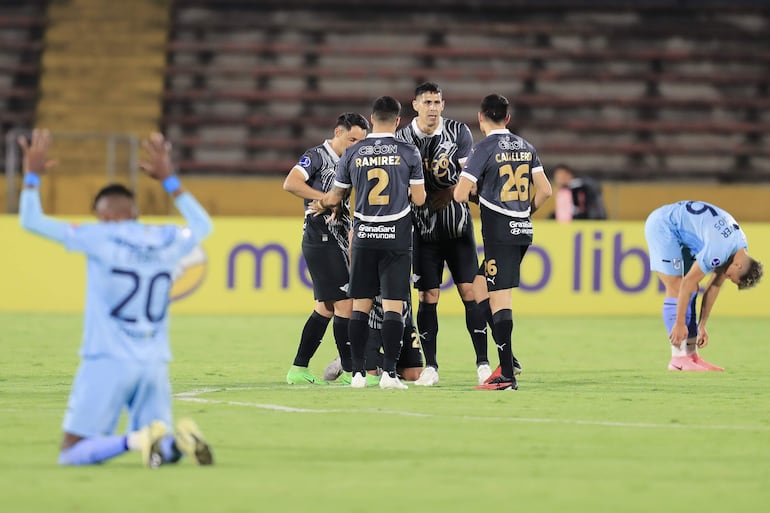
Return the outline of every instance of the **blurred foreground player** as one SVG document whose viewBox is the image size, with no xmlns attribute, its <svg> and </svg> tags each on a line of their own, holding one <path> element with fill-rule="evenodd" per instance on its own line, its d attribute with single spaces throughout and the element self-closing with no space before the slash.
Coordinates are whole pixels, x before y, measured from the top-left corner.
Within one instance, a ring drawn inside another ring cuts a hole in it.
<svg viewBox="0 0 770 513">
<path fill-rule="evenodd" d="M 187 228 L 170 225 L 147 225 L 137 221 L 137 208 L 131 192 L 122 185 L 109 185 L 98 191 L 93 206 L 99 222 L 76 225 L 46 217 L 42 210 L 39 193 L 40 178 L 53 163 L 47 158 L 51 139 L 48 130 L 34 130 L 30 143 L 23 136 L 18 140 L 24 155 L 24 189 L 21 196 L 19 217 L 23 228 L 87 256 L 87 284 L 83 339 L 80 353 L 82 360 L 72 387 L 63 424 L 64 433 L 58 460 L 60 465 L 84 465 L 100 463 L 131 450 L 141 451 L 143 464 L 150 467 L 176 462 L 186 453 L 202 466 L 214 463 L 211 450 L 192 419 L 179 419 L 174 436 L 167 432 L 172 423 L 171 390 L 167 367 L 171 357 L 168 337 L 168 310 L 172 276 L 182 258 L 195 248 L 213 229 L 208 215 L 191 194 L 185 192 L 172 170 L 169 145 L 160 133 L 143 142 L 149 158 L 140 165 L 150 176 L 161 182 L 188 223 Z M 128 410 L 127 436 L 113 435 L 124 407 Z"/>
</svg>

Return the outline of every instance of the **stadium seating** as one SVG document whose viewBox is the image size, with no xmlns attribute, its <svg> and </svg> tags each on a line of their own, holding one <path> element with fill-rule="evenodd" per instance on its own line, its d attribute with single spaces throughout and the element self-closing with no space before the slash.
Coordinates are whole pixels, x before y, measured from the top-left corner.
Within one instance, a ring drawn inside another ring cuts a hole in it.
<svg viewBox="0 0 770 513">
<path fill-rule="evenodd" d="M 38 77 L 42 47 L 42 34 L 45 22 L 44 14 L 45 2 L 36 0 L 22 2 L 0 3 L 0 128 L 3 134 L 15 128 L 25 128 L 31 126 L 34 119 L 35 107 L 38 96 Z M 0 162 L 5 160 L 5 141 L 3 137 L 0 141 Z"/>
<path fill-rule="evenodd" d="M 766 36 L 770 11 L 753 2 L 711 3 L 697 10 L 686 2 L 654 1 L 638 9 L 613 9 L 613 2 L 597 2 L 589 9 L 581 1 L 543 2 L 541 7 L 522 8 L 519 2 L 492 2 L 494 17 L 464 2 L 446 0 L 427 14 L 402 1 L 387 4 L 400 11 L 397 20 L 379 15 L 383 2 L 355 2 L 344 8 L 333 2 L 266 2 L 177 0 L 172 15 L 163 124 L 182 148 L 182 172 L 285 173 L 304 148 L 317 144 L 330 133 L 332 121 L 341 110 L 367 112 L 372 99 L 381 94 L 396 95 L 407 107 L 404 123 L 411 117 L 408 109 L 414 86 L 424 80 L 436 80 L 444 88 L 448 116 L 468 122 L 478 139 L 475 116 L 481 96 L 494 91 L 507 95 L 515 107 L 511 128 L 535 143 L 547 165 L 565 161 L 598 178 L 623 180 L 636 178 L 709 179 L 724 181 L 760 180 L 769 176 L 768 129 L 770 42 Z"/>
</svg>

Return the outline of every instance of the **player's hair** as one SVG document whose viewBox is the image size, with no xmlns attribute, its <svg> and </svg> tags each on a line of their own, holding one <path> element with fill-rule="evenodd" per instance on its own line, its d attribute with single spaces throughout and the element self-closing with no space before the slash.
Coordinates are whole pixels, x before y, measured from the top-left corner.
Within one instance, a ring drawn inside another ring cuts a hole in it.
<svg viewBox="0 0 770 513">
<path fill-rule="evenodd" d="M 134 195 L 128 188 L 121 184 L 110 184 L 103 187 L 96 195 L 93 202 L 92 207 L 95 211 L 97 205 L 101 198 L 105 197 L 114 196 L 122 196 L 132 200 L 134 199 Z"/>
<path fill-rule="evenodd" d="M 554 174 L 557 170 L 562 169 L 568 172 L 572 175 L 576 175 L 575 171 L 572 167 L 568 165 L 563 163 L 560 163 L 552 167 Z"/>
<path fill-rule="evenodd" d="M 481 112 L 484 117 L 495 123 L 499 123 L 505 120 L 508 113 L 509 102 L 507 98 L 498 94 L 490 94 L 483 99 L 481 105 Z"/>
<path fill-rule="evenodd" d="M 747 272 L 740 278 L 738 285 L 739 290 L 750 288 L 756 285 L 760 280 L 763 275 L 763 264 L 760 262 L 750 257 L 749 260 L 750 261 Z"/>
<path fill-rule="evenodd" d="M 366 131 L 369 131 L 370 127 L 368 122 L 365 117 L 360 114 L 353 112 L 347 112 L 340 115 L 337 119 L 335 127 L 342 127 L 349 132 L 355 125 Z"/>
<path fill-rule="evenodd" d="M 415 98 L 416 98 L 425 93 L 431 93 L 442 94 L 441 88 L 436 83 L 432 82 L 424 82 L 416 87 L 415 92 Z"/>
<path fill-rule="evenodd" d="M 372 109 L 372 114 L 373 118 L 380 122 L 388 123 L 389 122 L 393 122 L 400 116 L 401 110 L 401 105 L 399 101 L 393 97 L 389 96 L 381 96 L 375 100 Z"/>
</svg>

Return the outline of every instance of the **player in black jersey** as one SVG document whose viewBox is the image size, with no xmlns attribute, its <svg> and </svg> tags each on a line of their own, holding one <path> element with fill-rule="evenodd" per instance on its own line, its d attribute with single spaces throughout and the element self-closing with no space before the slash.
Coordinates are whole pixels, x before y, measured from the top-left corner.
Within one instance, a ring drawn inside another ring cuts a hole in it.
<svg viewBox="0 0 770 513">
<path fill-rule="evenodd" d="M 500 374 L 476 388 L 491 390 L 517 389 L 511 344 L 513 324 L 512 311 L 512 289 L 518 287 L 521 261 L 533 239 L 531 215 L 552 195 L 552 189 L 536 151 L 530 143 L 506 129 L 509 119 L 507 98 L 497 94 L 490 94 L 483 99 L 478 117 L 480 128 L 486 137 L 473 147 L 454 192 L 455 201 L 467 202 L 472 191 L 478 193 L 485 255 L 484 270 L 493 317 L 492 332 L 500 360 Z"/>
<path fill-rule="evenodd" d="M 412 104 L 418 116 L 396 133 L 396 138 L 417 145 L 423 160 L 427 198 L 426 205 L 413 207 L 414 237 L 413 265 L 415 278 L 415 285 L 419 292 L 417 322 L 427 366 L 414 384 L 422 386 L 431 386 L 439 382 L 438 365 L 436 356 L 438 327 L 437 306 L 444 267 L 446 262 L 465 307 L 466 315 L 466 326 L 475 350 L 478 379 L 480 384 L 491 374 L 487 353 L 486 318 L 474 295 L 473 282 L 478 270 L 478 258 L 471 215 L 467 204 L 453 201 L 452 192 L 459 178 L 462 167 L 471 149 L 473 142 L 470 130 L 466 124 L 442 117 L 445 102 L 438 84 L 427 82 L 417 86 Z"/>
<path fill-rule="evenodd" d="M 409 297 L 405 303 L 403 313 L 404 327 L 401 351 L 396 366 L 399 377 L 407 381 L 416 381 L 423 369 L 423 363 L 419 336 L 412 321 L 411 301 Z M 367 340 L 366 361 L 366 370 L 370 373 L 382 367 L 383 355 L 381 351 L 383 347 L 381 332 L 384 315 L 381 296 L 376 296 L 368 319 L 369 335 Z"/>
<path fill-rule="evenodd" d="M 408 297 L 403 311 L 404 327 L 401 350 L 396 367 L 399 378 L 408 381 L 413 381 L 417 379 L 423 369 L 423 361 L 419 336 L 412 321 L 411 301 Z M 367 340 L 365 362 L 369 380 L 374 381 L 373 377 L 381 375 L 383 365 L 382 340 L 381 331 L 384 314 L 382 307 L 382 296 L 376 296 L 368 318 L 369 332 Z M 328 364 L 324 373 L 324 381 L 334 381 L 344 373 L 338 356 Z"/>
<path fill-rule="evenodd" d="M 302 251 L 311 275 L 316 303 L 314 311 L 305 323 L 295 358 L 286 378 L 289 384 L 324 384 L 308 370 L 309 362 L 319 347 L 330 320 L 334 315 L 333 330 L 344 373 L 342 379 L 350 383 L 352 364 L 348 339 L 348 326 L 352 308 L 352 300 L 347 297 L 349 274 L 348 252 L 351 223 L 349 201 L 342 202 L 334 215 L 315 216 L 308 206 L 312 200 L 320 199 L 332 186 L 340 157 L 347 148 L 364 138 L 369 128 L 368 122 L 362 115 L 355 113 L 344 113 L 338 117 L 332 138 L 319 145 L 307 150 L 286 177 L 283 188 L 295 195 L 304 199 L 305 217 L 303 228 Z"/>
<path fill-rule="evenodd" d="M 412 229 L 410 199 L 418 206 L 426 202 L 422 164 L 418 150 L 413 145 L 396 140 L 394 133 L 399 123 L 401 106 L 395 98 L 383 95 L 374 102 L 371 118 L 372 132 L 362 141 L 350 147 L 341 157 L 333 187 L 322 199 L 312 203 L 311 208 L 320 213 L 339 204 L 352 187 L 356 191 L 350 278 L 349 296 L 354 299 L 349 331 L 353 362 L 353 376 L 351 386 L 361 388 L 366 386 L 365 351 L 368 332 L 368 320 L 373 298 L 382 291 L 384 315 L 381 332 L 384 346 L 383 371 L 380 388 L 407 388 L 396 376 L 396 362 L 399 356 L 404 325 L 402 317 L 403 303 L 408 298 L 411 264 L 411 235 Z"/>
</svg>

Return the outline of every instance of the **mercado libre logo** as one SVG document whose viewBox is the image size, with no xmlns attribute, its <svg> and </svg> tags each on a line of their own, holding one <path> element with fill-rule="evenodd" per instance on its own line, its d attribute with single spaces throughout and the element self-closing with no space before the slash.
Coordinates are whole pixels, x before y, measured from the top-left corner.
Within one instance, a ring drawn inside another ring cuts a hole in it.
<svg viewBox="0 0 770 513">
<path fill-rule="evenodd" d="M 207 256 L 202 247 L 197 246 L 194 250 L 184 257 L 175 271 L 173 277 L 173 283 L 170 296 L 172 302 L 178 301 L 192 294 L 201 286 L 205 279 L 207 273 L 208 261 Z"/>
</svg>

